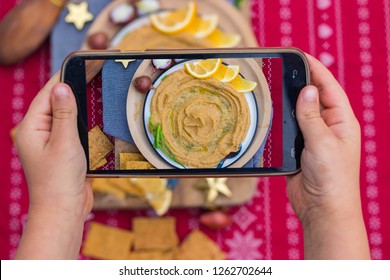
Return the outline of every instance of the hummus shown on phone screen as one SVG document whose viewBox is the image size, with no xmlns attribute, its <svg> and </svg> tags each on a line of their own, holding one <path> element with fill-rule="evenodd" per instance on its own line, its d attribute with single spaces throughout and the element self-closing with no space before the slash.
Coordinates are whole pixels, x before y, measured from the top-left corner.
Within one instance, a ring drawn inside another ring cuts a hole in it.
<svg viewBox="0 0 390 280">
<path fill-rule="evenodd" d="M 157 87 L 151 103 L 151 121 L 155 124 L 160 124 L 165 143 L 175 157 L 178 162 L 189 167 L 202 168 L 209 168 L 217 166 L 230 153 L 237 152 L 247 133 L 250 125 L 250 114 L 247 101 L 243 93 L 238 92 L 231 84 L 222 82 L 214 78 L 197 79 L 188 74 L 185 70 L 181 69 L 166 76 Z"/>
</svg>

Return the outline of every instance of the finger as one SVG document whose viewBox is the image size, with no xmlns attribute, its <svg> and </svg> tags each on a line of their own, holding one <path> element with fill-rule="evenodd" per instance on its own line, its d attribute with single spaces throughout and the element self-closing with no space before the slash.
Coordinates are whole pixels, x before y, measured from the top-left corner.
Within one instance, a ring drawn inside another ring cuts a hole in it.
<svg viewBox="0 0 390 280">
<path fill-rule="evenodd" d="M 325 123 L 321 116 L 319 98 L 319 94 L 318 89 L 314 86 L 307 86 L 302 89 L 299 95 L 297 102 L 296 110 L 298 123 L 304 137 L 305 143 L 315 141 L 321 139 L 329 134 L 329 129 Z"/>
<path fill-rule="evenodd" d="M 338 82 L 334 77 L 330 71 L 319 61 L 310 55 L 306 54 L 309 62 L 310 71 L 312 84 L 317 87 L 320 93 L 320 101 L 322 105 L 326 108 L 332 108 L 341 107 L 351 112 L 352 112 L 350 104 L 348 98 L 346 94 Z"/>
<path fill-rule="evenodd" d="M 77 107 L 75 98 L 72 91 L 68 85 L 63 83 L 59 83 L 53 87 L 51 96 L 52 118 L 52 128 L 50 136 L 50 142 L 55 142 L 60 141 L 63 139 L 78 139 L 77 120 Z"/>
<path fill-rule="evenodd" d="M 51 128 L 51 121 L 52 109 L 50 101 L 50 95 L 52 87 L 59 81 L 59 72 L 57 72 L 46 84 L 40 91 L 36 96 L 31 103 L 29 108 L 24 118 L 18 127 L 17 134 L 17 139 L 28 139 L 31 135 L 31 131 L 37 131 L 41 133 L 47 131 L 49 136 Z M 30 136 L 26 136 L 26 134 Z"/>
<path fill-rule="evenodd" d="M 29 117 L 31 115 L 40 114 L 47 115 L 51 116 L 52 112 L 50 98 L 53 86 L 59 82 L 60 80 L 60 72 L 55 73 L 52 77 L 40 91 L 37 95 L 33 100 L 25 117 Z"/>
</svg>

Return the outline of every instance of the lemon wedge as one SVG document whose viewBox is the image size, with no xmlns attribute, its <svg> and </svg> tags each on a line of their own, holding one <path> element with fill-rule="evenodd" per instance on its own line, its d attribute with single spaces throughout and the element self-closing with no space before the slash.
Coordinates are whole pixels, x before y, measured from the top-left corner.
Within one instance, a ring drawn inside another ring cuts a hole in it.
<svg viewBox="0 0 390 280">
<path fill-rule="evenodd" d="M 237 46 L 240 42 L 241 40 L 241 36 L 237 34 L 233 34 L 224 32 L 218 29 L 215 29 L 210 35 L 205 38 L 210 41 L 214 47 L 219 48 L 226 48 L 233 47 Z"/>
<path fill-rule="evenodd" d="M 200 39 L 209 36 L 217 27 L 219 19 L 218 15 L 214 14 L 209 14 L 211 15 L 195 16 L 195 17 L 187 27 L 183 29 L 183 32 L 189 33 L 190 34 L 196 38 Z"/>
<path fill-rule="evenodd" d="M 222 64 L 222 59 L 205 59 L 207 60 L 202 60 L 190 63 L 185 63 L 184 65 L 187 72 L 192 76 L 199 79 L 204 79 L 210 77 L 217 72 L 217 71 Z"/>
<path fill-rule="evenodd" d="M 240 68 L 239 67 L 238 65 L 229 65 L 227 66 L 223 64 L 222 63 L 216 72 L 213 76 L 215 78 L 221 81 L 222 82 L 229 82 L 236 78 L 239 73 Z"/>
<path fill-rule="evenodd" d="M 173 11 L 160 13 L 155 13 L 149 16 L 152 26 L 162 33 L 171 34 L 177 33 L 189 26 L 196 16 L 197 8 L 197 4 L 193 1 L 189 1 L 185 7 Z"/>
<path fill-rule="evenodd" d="M 233 86 L 238 92 L 248 92 L 252 91 L 256 88 L 257 84 L 257 83 L 253 81 L 247 80 L 243 78 L 239 75 L 235 78 L 230 82 Z"/>
<path fill-rule="evenodd" d="M 146 196 L 146 199 L 151 207 L 155 210 L 156 214 L 160 216 L 164 215 L 169 209 L 171 205 L 173 196 L 173 194 L 172 190 L 168 189 L 167 189 L 162 192 L 154 195 L 150 195 L 150 194 Z"/>
<path fill-rule="evenodd" d="M 168 210 L 171 204 L 172 200 L 172 190 L 167 187 L 168 179 L 152 178 L 131 178 L 130 181 L 134 184 L 140 189 L 141 189 L 143 194 L 142 196 L 155 211 L 159 216 L 164 215 Z"/>
<path fill-rule="evenodd" d="M 162 192 L 166 189 L 167 183 L 167 179 L 153 178 L 131 178 L 130 181 L 131 183 L 135 184 L 138 188 L 142 190 L 142 192 L 146 197 L 146 194 L 156 194 Z"/>
</svg>

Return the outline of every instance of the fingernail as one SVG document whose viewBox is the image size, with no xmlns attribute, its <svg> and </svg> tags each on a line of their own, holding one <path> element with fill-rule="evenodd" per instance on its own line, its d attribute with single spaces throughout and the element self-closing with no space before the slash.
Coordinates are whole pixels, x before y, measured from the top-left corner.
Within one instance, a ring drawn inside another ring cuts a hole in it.
<svg viewBox="0 0 390 280">
<path fill-rule="evenodd" d="M 318 95 L 318 91 L 313 88 L 308 88 L 303 91 L 303 99 L 308 102 L 312 102 L 317 101 Z"/>
<path fill-rule="evenodd" d="M 54 87 L 53 92 L 56 99 L 63 100 L 68 98 L 69 94 L 69 90 L 63 85 L 58 85 Z"/>
</svg>

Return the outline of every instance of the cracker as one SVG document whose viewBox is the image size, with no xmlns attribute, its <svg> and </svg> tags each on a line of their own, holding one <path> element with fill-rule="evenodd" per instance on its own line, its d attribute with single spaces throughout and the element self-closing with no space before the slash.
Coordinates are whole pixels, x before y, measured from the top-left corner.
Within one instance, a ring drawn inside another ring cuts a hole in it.
<svg viewBox="0 0 390 280">
<path fill-rule="evenodd" d="M 88 136 L 89 157 L 89 161 L 90 167 L 95 167 L 102 159 L 106 157 L 108 153 L 112 151 L 114 148 L 114 146 L 108 138 L 100 129 L 98 125 L 97 125 L 90 130 L 89 129 Z"/>
<path fill-rule="evenodd" d="M 126 164 L 126 170 L 135 170 L 133 169 L 140 170 L 151 169 L 155 169 L 155 167 L 153 165 L 146 161 L 127 161 Z"/>
<path fill-rule="evenodd" d="M 107 179 L 112 183 L 113 186 L 129 195 L 143 198 L 144 197 L 144 193 L 142 189 L 140 188 L 135 184 L 133 184 L 129 178 L 109 178 L 111 179 Z"/>
<path fill-rule="evenodd" d="M 135 241 L 134 246 L 135 250 L 169 250 L 174 248 L 178 246 L 179 241 L 178 237 L 176 233 L 176 221 L 174 217 L 158 218 L 145 218 L 139 217 L 133 219 L 133 230 L 135 237 Z"/>
<path fill-rule="evenodd" d="M 83 245 L 82 252 L 86 256 L 98 259 L 121 260 L 126 259 L 128 255 L 132 245 L 134 241 L 134 234 L 130 231 L 122 229 L 111 227 L 95 222 L 91 222 L 89 226 L 89 230 Z"/>
<path fill-rule="evenodd" d="M 177 250 L 176 247 L 175 249 L 167 251 L 156 250 L 154 251 L 133 251 L 129 253 L 128 258 L 130 260 L 173 260 L 174 254 Z"/>
<path fill-rule="evenodd" d="M 226 254 L 219 248 L 217 244 L 206 235 L 199 230 L 195 230 L 190 233 L 182 243 L 178 251 L 175 255 L 175 258 L 179 260 L 222 260 L 226 258 Z"/>
<path fill-rule="evenodd" d="M 124 191 L 113 186 L 111 179 L 107 178 L 94 178 L 92 181 L 92 189 L 94 192 L 98 192 L 107 194 L 111 194 L 118 198 L 118 199 L 123 200 L 125 199 L 126 194 Z"/>
<path fill-rule="evenodd" d="M 107 162 L 106 158 L 101 159 L 95 166 L 94 166 L 89 169 L 94 170 L 98 169 L 106 164 L 107 164 Z"/>
<path fill-rule="evenodd" d="M 120 161 L 120 170 L 125 170 L 126 168 L 126 162 L 131 161 L 146 161 L 145 157 L 140 153 L 119 153 Z"/>
</svg>

